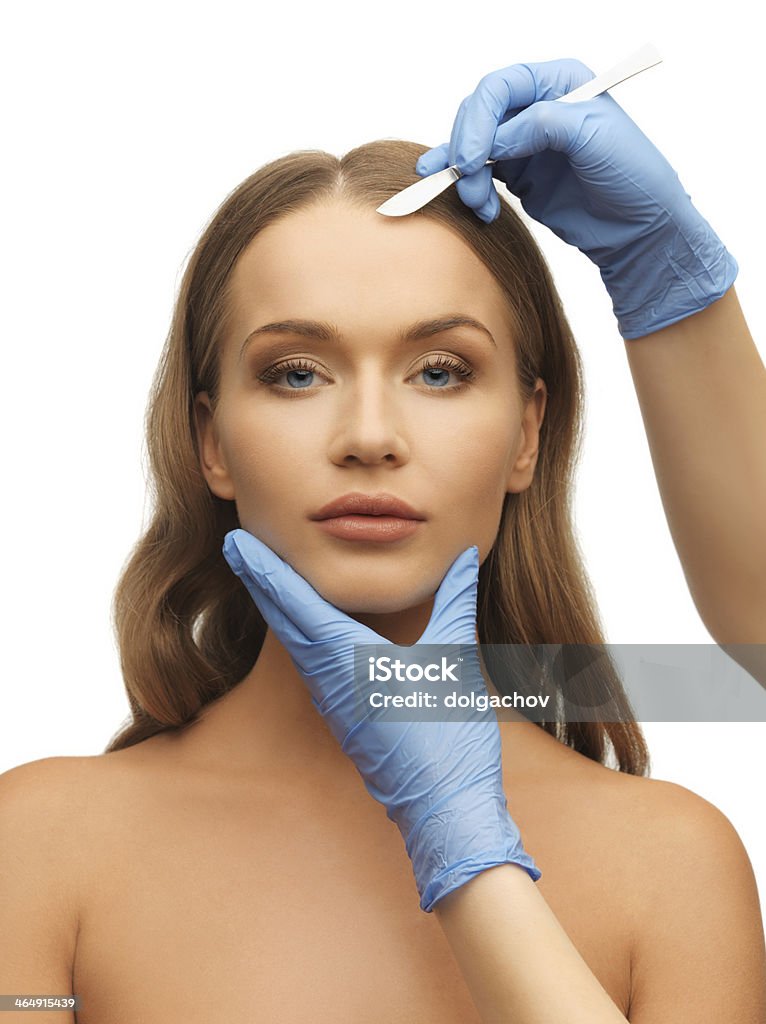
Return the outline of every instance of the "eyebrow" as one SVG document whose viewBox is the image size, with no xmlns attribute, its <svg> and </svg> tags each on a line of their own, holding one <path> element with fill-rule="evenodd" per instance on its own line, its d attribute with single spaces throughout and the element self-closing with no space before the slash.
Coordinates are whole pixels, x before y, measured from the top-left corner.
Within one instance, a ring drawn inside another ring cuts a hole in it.
<svg viewBox="0 0 766 1024">
<path fill-rule="evenodd" d="M 245 339 L 239 354 L 241 358 L 247 345 L 254 337 L 272 333 L 289 333 L 324 341 L 337 342 L 343 339 L 336 325 L 329 322 L 303 319 L 287 319 L 266 324 L 254 329 Z M 398 341 L 402 343 L 423 339 L 459 327 L 472 327 L 485 334 L 494 347 L 497 347 L 495 340 L 488 328 L 478 320 L 465 314 L 449 314 L 418 321 L 398 333 Z"/>
</svg>

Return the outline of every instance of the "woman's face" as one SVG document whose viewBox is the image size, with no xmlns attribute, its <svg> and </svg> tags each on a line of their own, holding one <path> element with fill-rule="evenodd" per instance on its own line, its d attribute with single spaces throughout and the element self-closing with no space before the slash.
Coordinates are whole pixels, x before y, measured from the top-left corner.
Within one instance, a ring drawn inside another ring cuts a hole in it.
<svg viewBox="0 0 766 1024">
<path fill-rule="evenodd" d="M 482 563 L 496 539 L 505 493 L 526 489 L 532 479 L 545 400 L 543 381 L 527 407 L 522 407 L 517 388 L 514 348 L 502 291 L 479 259 L 460 238 L 439 224 L 417 217 L 391 219 L 337 200 L 288 215 L 259 233 L 239 259 L 233 273 L 232 322 L 222 350 L 220 396 L 214 417 L 204 391 L 196 401 L 203 473 L 214 494 L 235 501 L 241 526 L 272 548 L 332 604 L 373 627 L 407 610 L 418 610 L 425 629 L 437 588 L 454 559 L 470 545 L 477 545 Z M 407 502 L 423 517 L 412 533 L 390 543 L 336 537 L 311 518 L 322 506 L 351 492 L 392 495 Z M 430 320 L 468 317 L 484 325 L 494 341 L 478 326 L 459 325 L 403 340 L 401 336 Z M 318 322 L 336 337 L 318 337 L 286 327 L 252 335 L 266 325 L 290 320 Z"/>
</svg>

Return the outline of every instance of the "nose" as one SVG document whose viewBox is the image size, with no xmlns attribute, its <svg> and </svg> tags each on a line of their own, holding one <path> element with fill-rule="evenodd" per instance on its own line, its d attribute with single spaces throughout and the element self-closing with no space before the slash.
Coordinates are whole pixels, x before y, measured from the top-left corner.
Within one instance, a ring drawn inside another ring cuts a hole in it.
<svg viewBox="0 0 766 1024">
<path fill-rule="evenodd" d="M 400 464 L 409 460 L 409 446 L 406 439 L 401 404 L 392 385 L 388 383 L 379 368 L 371 367 L 366 374 L 360 374 L 343 391 L 339 398 L 336 422 L 330 448 L 330 457 L 338 466 L 357 462 L 375 465 L 383 463 Z"/>
</svg>

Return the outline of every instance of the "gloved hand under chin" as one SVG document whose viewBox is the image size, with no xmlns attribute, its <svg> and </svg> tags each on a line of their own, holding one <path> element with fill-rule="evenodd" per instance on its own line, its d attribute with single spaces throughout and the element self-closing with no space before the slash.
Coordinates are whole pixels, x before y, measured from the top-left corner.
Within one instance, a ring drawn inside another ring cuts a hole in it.
<svg viewBox="0 0 766 1024">
<path fill-rule="evenodd" d="M 422 910 L 430 912 L 436 902 L 484 870 L 505 863 L 517 863 L 536 881 L 542 874 L 523 848 L 519 832 L 508 811 L 502 781 L 500 732 L 495 713 L 489 708 L 467 720 L 382 720 L 369 706 L 360 714 L 359 689 L 354 677 L 354 644 L 390 645 L 400 659 L 410 648 L 399 648 L 324 600 L 315 589 L 264 543 L 246 531 L 239 529 L 227 533 L 222 551 L 233 571 L 241 578 L 264 619 L 288 651 L 311 694 L 313 702 L 364 780 L 365 786 L 399 828 L 412 863 Z M 476 598 L 478 579 L 478 549 L 473 545 L 452 563 L 435 596 L 431 619 L 418 644 L 458 644 L 476 647 Z M 468 668 L 461 673 L 462 692 L 488 693 L 477 657 L 463 662 Z"/>
<path fill-rule="evenodd" d="M 474 92 L 460 104 L 449 142 L 425 152 L 417 161 L 416 172 L 424 176 L 456 164 L 464 176 L 455 183 L 459 197 L 488 223 L 500 214 L 500 201 L 491 180 L 493 175 L 518 197 L 526 213 L 578 248 L 598 266 L 624 339 L 636 339 L 700 311 L 724 295 L 738 276 L 738 263 L 694 206 L 671 165 L 608 93 L 581 102 L 559 103 L 552 101 L 595 77 L 589 68 L 577 60 L 563 59 L 539 63 L 515 64 L 484 76 Z M 498 160 L 494 165 L 484 166 L 487 159 Z"/>
</svg>

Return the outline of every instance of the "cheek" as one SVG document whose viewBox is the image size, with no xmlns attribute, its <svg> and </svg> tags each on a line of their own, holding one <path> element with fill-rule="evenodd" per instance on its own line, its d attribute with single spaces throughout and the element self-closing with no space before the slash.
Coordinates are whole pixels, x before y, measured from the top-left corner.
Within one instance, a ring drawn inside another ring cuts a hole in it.
<svg viewBox="0 0 766 1024">
<path fill-rule="evenodd" d="M 274 528 L 295 516 L 296 509 L 303 509 L 307 498 L 307 482 L 316 474 L 317 458 L 316 442 L 312 445 L 312 435 L 283 423 L 276 430 L 273 420 L 262 411 L 248 411 L 231 416 L 222 435 L 222 448 L 229 474 L 234 483 L 237 509 L 242 526 L 274 546 L 275 537 L 269 523 Z"/>
<path fill-rule="evenodd" d="M 266 483 L 276 475 L 296 476 L 302 458 L 310 463 L 310 454 L 307 450 L 313 435 L 297 415 L 276 417 L 269 404 L 250 398 L 230 401 L 221 425 L 222 446 L 227 465 L 235 484 L 246 489 L 256 483 Z"/>
<path fill-rule="evenodd" d="M 456 416 L 445 422 L 441 431 L 424 439 L 423 460 L 449 489 L 456 499 L 484 516 L 495 513 L 494 505 L 504 499 L 506 484 L 520 436 L 520 425 L 514 421 L 508 409 L 499 410 L 488 404 L 483 411 L 473 410 L 474 415 L 462 417 Z"/>
</svg>

